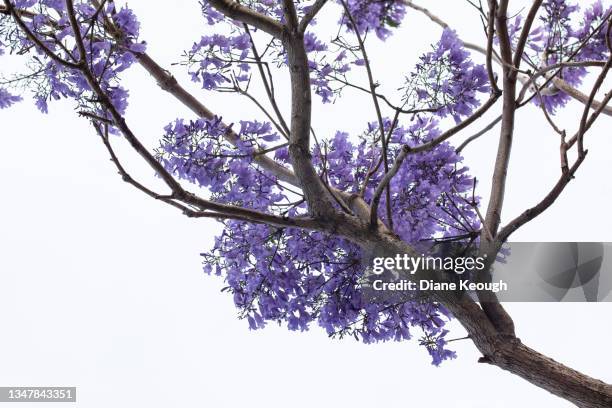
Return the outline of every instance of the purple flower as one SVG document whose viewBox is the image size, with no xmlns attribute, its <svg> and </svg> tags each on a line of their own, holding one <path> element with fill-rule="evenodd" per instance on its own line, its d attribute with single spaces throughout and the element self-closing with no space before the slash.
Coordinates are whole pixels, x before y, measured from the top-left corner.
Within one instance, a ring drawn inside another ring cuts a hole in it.
<svg viewBox="0 0 612 408">
<path fill-rule="evenodd" d="M 2 88 L 0 88 L 0 109 L 3 109 L 9 107 L 14 104 L 22 100 L 21 96 L 14 95 L 10 93 L 6 90 Z"/>
<path fill-rule="evenodd" d="M 391 32 L 389 28 L 393 28 L 399 26 L 405 15 L 405 6 L 401 0 L 347 0 L 346 2 L 352 17 L 355 21 L 358 31 L 362 34 L 368 31 L 374 31 L 379 39 L 384 40 L 389 36 Z M 350 19 L 344 16 L 342 22 L 348 26 L 350 23 Z"/>
<path fill-rule="evenodd" d="M 450 115 L 458 122 L 465 116 L 469 116 L 480 103 L 477 97 L 479 93 L 488 93 L 490 89 L 487 72 L 484 66 L 475 64 L 454 31 L 448 28 L 443 31 L 440 41 L 434 47 L 433 51 L 421 56 L 415 71 L 408 76 L 404 88 L 404 99 L 407 105 L 414 109 L 433 109 L 438 116 L 443 117 Z"/>
</svg>

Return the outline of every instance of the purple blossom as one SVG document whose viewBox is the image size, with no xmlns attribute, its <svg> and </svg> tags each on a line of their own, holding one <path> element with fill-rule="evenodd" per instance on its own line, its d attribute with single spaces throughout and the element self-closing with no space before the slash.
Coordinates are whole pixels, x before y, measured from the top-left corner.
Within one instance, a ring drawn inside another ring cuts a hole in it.
<svg viewBox="0 0 612 408">
<path fill-rule="evenodd" d="M 191 79 L 195 82 L 201 82 L 204 89 L 210 90 L 214 90 L 219 88 L 223 85 L 231 82 L 233 78 L 239 82 L 247 82 L 251 68 L 249 64 L 245 62 L 249 56 L 251 45 L 250 38 L 248 34 L 241 32 L 233 35 L 227 35 L 215 34 L 202 37 L 199 42 L 194 43 L 189 53 L 189 61 Z"/>
<path fill-rule="evenodd" d="M 415 70 L 407 77 L 405 85 L 404 101 L 411 109 L 433 109 L 438 116 L 443 117 L 450 115 L 458 122 L 464 117 L 470 115 L 480 103 L 477 97 L 479 93 L 488 93 L 490 89 L 487 72 L 484 66 L 475 64 L 454 31 L 448 28 L 443 31 L 440 41 L 434 46 L 432 51 L 421 56 Z"/>
<path fill-rule="evenodd" d="M 610 52 L 606 43 L 606 34 L 608 31 L 609 18 L 612 12 L 612 6 L 604 7 L 601 0 L 598 0 L 590 7 L 586 9 L 580 26 L 577 30 L 573 31 L 574 37 L 581 43 L 587 41 L 578 54 L 580 60 L 593 60 L 606 61 Z M 599 26 L 601 29 L 595 32 Z"/>
<path fill-rule="evenodd" d="M 20 96 L 14 95 L 2 88 L 0 88 L 0 109 L 2 109 L 7 108 L 23 99 Z"/>
<path fill-rule="evenodd" d="M 444 347 L 442 328 L 448 319 L 447 312 L 437 303 L 407 303 L 393 306 L 367 302 L 362 296 L 359 283 L 365 269 L 362 252 L 357 246 L 335 236 L 289 228 L 279 229 L 268 226 L 237 221 L 226 221 L 224 230 L 216 239 L 212 250 L 203 254 L 205 271 L 224 276 L 235 303 L 251 329 L 263 328 L 270 321 L 285 323 L 289 330 L 306 330 L 315 322 L 331 336 L 353 336 L 367 343 L 390 340 L 398 341 L 411 338 L 411 330 L 418 329 L 427 337 L 437 339 L 436 348 L 428 348 L 435 364 L 455 355 Z M 166 168 L 178 175 L 207 189 L 216 201 L 238 204 L 263 211 L 294 216 L 306 213 L 304 202 L 296 199 L 275 179 L 265 174 L 252 162 L 249 152 L 266 147 L 264 141 L 279 139 L 268 122 L 241 121 L 238 133 L 240 140 L 235 148 L 218 136 L 227 131 L 220 119 L 209 121 L 200 119 L 188 122 L 179 119 L 168 126 L 158 156 Z M 397 215 L 396 231 L 409 243 L 440 234 L 456 234 L 479 230 L 478 222 L 472 211 L 455 194 L 470 191 L 473 181 L 459 164 L 460 158 L 448 144 L 442 144 L 432 151 L 414 156 L 406 162 L 391 185 L 393 213 Z M 363 181 L 372 161 L 377 159 L 380 152 L 370 147 L 369 137 L 380 130 L 372 123 L 356 146 L 347 133 L 338 131 L 327 143 L 325 150 L 313 149 L 313 162 L 320 173 L 325 168 L 330 184 L 347 192 L 355 191 Z M 436 120 L 417 117 L 408 127 L 398 127 L 393 131 L 390 143 L 393 154 L 404 144 L 421 144 L 440 134 Z M 366 188 L 365 199 L 369 200 L 383 173 L 377 171 Z M 281 148 L 274 154 L 281 166 L 288 161 L 287 148 Z M 392 122 L 386 119 L 384 129 L 388 132 Z M 455 219 L 464 218 L 462 226 Z"/>
<path fill-rule="evenodd" d="M 384 40 L 392 33 L 390 29 L 399 26 L 405 15 L 406 7 L 401 0 L 345 0 L 352 17 L 355 21 L 359 33 L 363 34 L 369 31 L 374 31 L 379 39 Z M 342 23 L 349 25 L 350 23 L 349 18 L 343 17 Z"/>
<path fill-rule="evenodd" d="M 121 33 L 118 39 L 107 33 L 100 34 L 92 40 L 91 36 L 83 36 L 85 48 L 89 51 L 86 57 L 93 74 L 97 77 L 103 90 L 107 92 L 118 111 L 123 114 L 127 106 L 128 92 L 121 86 L 118 75 L 133 65 L 136 61 L 134 53 L 144 52 L 146 45 L 138 40 L 139 30 L 139 23 L 132 11 L 126 7 L 116 10 L 113 2 L 109 3 L 103 11 L 95 15 L 97 9 L 88 2 L 75 1 L 74 5 L 77 17 L 82 22 L 81 35 L 87 32 L 91 20 L 95 17 L 97 23 L 102 24 L 102 15 L 106 12 Z M 32 72 L 26 76 L 34 94 L 35 105 L 43 113 L 48 112 L 48 101 L 70 98 L 77 100 L 81 109 L 88 110 L 104 118 L 107 114 L 96 106 L 91 88 L 82 73 L 74 69 L 70 69 L 47 57 L 41 50 L 37 50 L 37 54 L 30 58 L 28 65 Z M 69 22 L 64 1 L 55 0 L 20 1 L 16 5 L 23 8 L 33 7 L 34 16 L 31 20 L 24 20 L 29 27 L 50 50 L 67 61 L 78 57 L 73 30 Z M 0 34 L 9 45 L 12 52 L 18 53 L 23 49 L 33 46 L 31 42 L 10 18 L 4 22 Z M 70 48 L 58 46 L 57 42 L 50 41 L 43 35 L 50 23 L 56 28 L 56 37 L 65 44 L 71 44 Z"/>
<path fill-rule="evenodd" d="M 612 8 L 605 9 L 601 1 L 597 1 L 585 10 L 579 26 L 573 25 L 572 21 L 578 20 L 574 17 L 579 11 L 579 6 L 564 0 L 548 0 L 543 3 L 543 12 L 538 21 L 539 25 L 532 29 L 528 42 L 528 47 L 532 52 L 527 58 L 542 67 L 565 61 L 571 58 L 575 60 L 596 60 L 603 61 L 607 59 L 609 52 L 606 43 L 605 35 L 607 27 L 606 19 L 610 14 Z M 532 100 L 538 105 L 542 103 L 549 113 L 554 114 L 572 99 L 569 95 L 553 86 L 549 86 L 542 98 L 537 97 Z M 581 85 L 588 71 L 583 67 L 566 67 L 555 71 L 555 77 L 561 79 L 573 87 Z M 516 31 L 520 30 L 520 21 L 517 17 Z M 513 40 L 518 41 L 515 34 Z"/>
<path fill-rule="evenodd" d="M 116 13 L 112 14 L 114 23 L 121 29 L 124 34 L 130 38 L 138 38 L 140 28 L 140 24 L 131 9 L 124 7 L 117 11 Z"/>
</svg>

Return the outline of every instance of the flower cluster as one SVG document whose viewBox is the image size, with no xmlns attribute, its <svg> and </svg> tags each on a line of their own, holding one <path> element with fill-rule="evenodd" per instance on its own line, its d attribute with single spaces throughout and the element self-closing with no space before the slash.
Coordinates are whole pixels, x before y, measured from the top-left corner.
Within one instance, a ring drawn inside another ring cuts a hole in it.
<svg viewBox="0 0 612 408">
<path fill-rule="evenodd" d="M 446 28 L 443 33 L 441 38 L 432 51 L 421 56 L 415 70 L 407 77 L 404 87 L 404 100 L 406 105 L 413 109 L 429 109 L 435 112 L 437 116 L 444 117 L 450 115 L 458 122 L 464 117 L 470 115 L 480 103 L 477 97 L 478 93 L 487 93 L 490 89 L 488 78 L 485 67 L 474 63 L 471 59 L 469 53 L 465 50 L 461 41 L 453 30 Z"/>
<path fill-rule="evenodd" d="M 278 40 L 269 41 L 261 50 L 257 50 L 254 31 L 247 31 L 242 25 L 232 24 L 207 3 L 202 2 L 202 11 L 207 23 L 223 30 L 225 34 L 218 33 L 204 36 L 186 53 L 191 79 L 195 82 L 202 83 L 202 87 L 207 90 L 242 92 L 247 89 L 254 64 L 266 64 L 265 71 L 271 75 L 270 66 L 286 67 L 287 62 L 285 49 Z M 331 102 L 338 91 L 331 86 L 332 78 L 344 75 L 351 68 L 346 60 L 347 54 L 336 49 L 330 50 L 328 44 L 322 41 L 311 31 L 304 34 L 304 45 L 309 57 L 309 65 L 311 69 L 311 82 L 314 92 L 321 97 L 324 103 Z M 265 2 L 252 2 L 251 7 L 261 13 L 273 16 L 282 21 L 282 8 L 279 1 L 269 1 Z M 306 2 L 299 2 L 297 9 L 299 15 L 303 15 L 311 5 Z M 219 26 L 220 21 L 226 23 Z"/>
<path fill-rule="evenodd" d="M 539 59 L 543 65 L 549 65 L 564 61 L 573 54 L 573 47 L 569 46 L 570 42 L 574 41 L 573 30 L 571 26 L 571 16 L 578 11 L 579 7 L 570 3 L 565 0 L 548 0 L 543 3 L 545 14 L 540 19 L 543 31 L 541 51 Z M 542 96 L 542 100 L 535 98 L 536 103 L 543 103 L 545 108 L 553 114 L 557 108 L 565 106 L 570 99 L 568 95 L 563 92 L 556 92 L 555 94 Z M 571 85 L 576 86 L 581 84 L 583 79 L 586 74 L 586 69 L 579 67 L 570 67 L 562 70 L 560 77 Z"/>
<path fill-rule="evenodd" d="M 528 55 L 523 59 L 535 69 L 544 68 L 551 65 L 571 60 L 576 61 L 584 61 L 588 60 L 605 61 L 609 55 L 609 50 L 606 43 L 606 35 L 609 18 L 612 12 L 612 7 L 605 8 L 600 0 L 584 10 L 582 18 L 575 18 L 581 9 L 577 4 L 573 4 L 566 0 L 548 0 L 543 2 L 543 11 L 537 23 L 530 33 L 527 44 Z M 542 103 L 549 112 L 554 114 L 560 108 L 566 105 L 571 99 L 569 95 L 554 87 L 548 87 L 541 98 L 534 98 L 534 102 L 538 104 Z M 556 78 L 561 79 L 574 87 L 581 85 L 587 73 L 586 68 L 573 66 L 552 71 L 545 76 L 546 81 Z M 510 26 L 511 37 L 514 45 L 518 40 L 518 35 L 522 28 L 522 18 L 518 16 Z M 576 20 L 580 24 L 572 24 Z"/>
<path fill-rule="evenodd" d="M 351 336 L 366 343 L 391 340 L 397 341 L 410 339 L 412 329 L 420 330 L 425 338 L 439 338 L 439 348 L 428 348 L 435 365 L 455 355 L 444 347 L 442 339 L 446 333 L 443 328 L 449 317 L 448 313 L 440 304 L 429 302 L 405 302 L 394 304 L 367 302 L 360 290 L 360 279 L 364 271 L 359 248 L 337 237 L 317 232 L 308 232 L 291 228 L 279 229 L 263 225 L 227 220 L 223 233 L 216 239 L 213 250 L 203 254 L 206 272 L 224 276 L 227 285 L 223 290 L 231 293 L 242 317 L 247 320 L 251 329 L 264 328 L 267 322 L 284 323 L 289 330 L 307 330 L 314 322 L 323 328 L 329 336 Z"/>
<path fill-rule="evenodd" d="M 192 121 L 177 120 L 165 127 L 165 134 L 157 153 L 158 158 L 167 169 L 181 178 L 208 189 L 215 201 L 260 210 L 271 210 L 286 199 L 283 189 L 276 179 L 255 166 L 252 159 L 255 153 L 267 147 L 264 142 L 275 142 L 279 137 L 272 129 L 269 123 L 254 121 L 244 121 L 240 122 L 239 141 L 236 146 L 228 143 L 222 136 L 230 130 L 222 124 L 220 117 L 213 120 L 200 119 Z"/>
<path fill-rule="evenodd" d="M 251 40 L 248 34 L 242 31 L 232 35 L 215 34 L 202 37 L 199 42 L 194 44 L 189 54 L 190 72 L 191 77 L 194 82 L 202 82 L 203 89 L 212 90 L 217 89 L 223 85 L 234 81 L 244 83 L 248 81 L 249 77 L 251 59 L 248 59 L 251 48 Z"/>
<path fill-rule="evenodd" d="M 404 18 L 406 11 L 406 7 L 403 1 L 395 0 L 344 0 L 359 32 L 363 34 L 370 31 L 374 31 L 379 39 L 384 40 L 391 34 L 390 28 L 398 27 Z M 341 22 L 350 26 L 350 21 L 345 15 Z"/>
<path fill-rule="evenodd" d="M 609 21 L 612 14 L 612 6 L 604 7 L 601 0 L 598 0 L 590 7 L 586 9 L 581 23 L 577 30 L 573 30 L 573 36 L 583 45 L 578 52 L 578 60 L 592 60 L 605 61 L 609 56 L 610 51 L 607 46 L 606 37 L 608 30 Z"/>
<path fill-rule="evenodd" d="M 118 75 L 136 62 L 134 54 L 145 50 L 145 42 L 138 42 L 139 24 L 133 12 L 127 6 L 117 10 L 114 2 L 108 2 L 103 8 L 95 7 L 89 2 L 75 2 L 75 12 L 87 54 L 87 64 L 104 91 L 108 94 L 118 111 L 123 113 L 127 105 L 128 92 L 120 86 Z M 68 67 L 51 58 L 31 41 L 25 33 L 19 29 L 10 17 L 3 17 L 0 33 L 11 52 L 19 53 L 33 47 L 37 54 L 32 54 L 27 66 L 32 71 L 22 76 L 23 80 L 11 80 L 11 84 L 26 83 L 33 91 L 36 104 L 40 111 L 47 113 L 49 101 L 64 98 L 76 99 L 80 106 L 101 116 L 107 116 L 91 101 L 96 99 L 85 77 L 79 70 Z M 33 12 L 35 17 L 23 19 L 25 25 L 38 39 L 47 50 L 55 54 L 60 58 L 71 63 L 78 61 L 79 55 L 73 30 L 70 24 L 64 1 L 34 0 L 23 0 L 15 3 L 16 7 Z M 113 34 L 105 27 L 111 23 L 114 27 Z"/>
<path fill-rule="evenodd" d="M 285 323 L 290 330 L 307 330 L 313 322 L 324 328 L 330 336 L 352 336 L 365 342 L 409 339 L 413 328 L 423 331 L 423 339 L 435 339 L 426 346 L 436 364 L 455 355 L 444 347 L 444 325 L 450 316 L 440 304 L 429 302 L 404 302 L 396 304 L 369 301 L 363 296 L 360 284 L 366 266 L 361 248 L 341 238 L 329 234 L 236 221 L 225 221 L 223 232 L 216 238 L 213 250 L 203 254 L 206 272 L 224 276 L 228 286 L 223 290 L 232 293 L 235 304 L 252 329 L 262 328 L 269 322 Z M 288 190 L 274 178 L 263 172 L 253 161 L 253 154 L 267 148 L 267 142 L 276 142 L 279 137 L 268 123 L 244 120 L 236 131 L 239 141 L 231 145 L 221 137 L 228 130 L 218 118 L 214 120 L 176 121 L 168 126 L 157 156 L 168 170 L 207 189 L 214 200 L 282 215 L 296 216 L 307 212 L 304 200 L 298 192 Z M 460 164 L 461 159 L 448 144 L 441 144 L 431 151 L 414 155 L 407 159 L 391 185 L 391 201 L 397 233 L 406 241 L 415 243 L 425 238 L 474 234 L 479 228 L 473 210 L 462 197 L 472 189 L 473 181 Z M 313 163 L 321 176 L 332 186 L 348 192 L 357 192 L 366 181 L 366 174 L 371 173 L 365 189 L 364 199 L 370 200 L 383 175 L 382 167 L 371 171 L 380 157 L 380 150 L 371 144 L 371 136 L 380 131 L 375 124 L 370 124 L 356 146 L 347 133 L 339 132 L 313 149 Z M 385 120 L 385 132 L 391 132 L 389 160 L 393 160 L 400 147 L 407 144 L 413 146 L 426 142 L 439 135 L 436 121 L 430 118 L 416 118 L 409 126 L 392 128 L 391 120 Z M 273 157 L 283 166 L 289 161 L 287 148 L 280 144 Z"/>
<path fill-rule="evenodd" d="M 4 89 L 0 88 L 0 109 L 3 109 L 9 107 L 15 103 L 21 101 L 22 98 L 19 96 L 11 94 L 11 93 Z"/>
</svg>

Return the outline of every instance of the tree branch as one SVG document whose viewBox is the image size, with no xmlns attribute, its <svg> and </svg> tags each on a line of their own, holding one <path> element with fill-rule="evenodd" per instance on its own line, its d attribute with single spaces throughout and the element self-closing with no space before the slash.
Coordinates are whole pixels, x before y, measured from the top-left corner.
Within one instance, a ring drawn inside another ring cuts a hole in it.
<svg viewBox="0 0 612 408">
<path fill-rule="evenodd" d="M 486 59 L 487 74 L 492 88 L 493 93 L 500 93 L 501 91 L 498 85 L 493 69 L 492 62 L 494 50 L 495 23 L 495 19 L 496 7 L 490 7 L 488 15 L 487 38 L 487 46 L 485 55 Z"/>
<path fill-rule="evenodd" d="M 506 178 L 513 138 L 516 107 L 515 99 L 517 76 L 515 71 L 504 65 L 503 86 L 503 97 L 502 120 L 498 150 L 492 178 L 492 184 L 489 203 L 486 213 L 485 222 L 487 229 L 495 236 L 500 222 L 506 182 Z M 501 0 L 497 8 L 496 21 L 496 30 L 499 41 L 502 60 L 512 66 L 512 48 L 508 32 L 507 17 L 508 0 Z M 496 0 L 489 0 L 489 7 L 496 9 Z M 482 234 L 481 241 L 486 240 L 486 236 Z"/>
<path fill-rule="evenodd" d="M 295 174 L 304 193 L 308 204 L 310 213 L 316 218 L 332 218 L 336 212 L 334 208 L 332 198 L 320 179 L 311 163 L 310 142 L 311 116 L 312 102 L 310 84 L 310 72 L 303 34 L 297 31 L 297 14 L 292 0 L 283 0 L 285 17 L 287 24 L 282 40 L 286 50 L 291 82 L 291 118 L 289 151 Z"/>
<path fill-rule="evenodd" d="M 251 43 L 251 47 L 256 64 L 267 95 L 270 103 L 276 115 L 284 133 L 288 139 L 290 131 L 282 114 L 279 108 L 275 97 L 271 87 L 267 79 L 265 74 L 261 57 L 258 51 L 253 38 L 251 34 L 247 24 L 244 24 L 244 28 L 250 39 Z M 270 75 L 270 80 L 272 81 L 271 73 Z"/>
<path fill-rule="evenodd" d="M 230 217 L 278 226 L 297 226 L 296 222 L 311 227 L 318 225 L 309 220 L 303 220 L 297 221 L 287 217 L 280 217 L 244 208 L 212 202 L 201 198 L 185 190 L 178 182 L 153 156 L 142 144 L 128 126 L 125 120 L 119 113 L 110 99 L 97 81 L 86 62 L 86 52 L 78 23 L 75 16 L 72 0 L 66 0 L 67 10 L 70 22 L 81 56 L 79 63 L 79 69 L 96 95 L 103 108 L 110 113 L 114 124 L 121 132 L 132 147 L 161 178 L 171 190 L 173 199 L 183 201 L 204 210 L 214 211 Z"/>
<path fill-rule="evenodd" d="M 75 69 L 79 68 L 78 64 L 65 60 L 49 49 L 25 23 L 21 17 L 21 12 L 17 10 L 9 0 L 4 0 L 6 13 L 12 16 L 14 20 L 30 41 L 48 57 L 52 60 L 60 64 L 69 68 Z"/>
<path fill-rule="evenodd" d="M 283 29 L 281 24 L 268 16 L 261 14 L 247 7 L 240 4 L 236 1 L 230 0 L 208 0 L 208 2 L 224 15 L 228 17 L 250 25 L 259 29 L 267 33 L 276 38 L 281 38 Z"/>
<path fill-rule="evenodd" d="M 385 190 L 388 190 L 392 178 L 396 175 L 405 159 L 411 151 L 411 149 L 408 145 L 404 145 L 401 149 L 392 167 L 384 176 L 378 185 L 374 193 L 371 204 L 370 215 L 370 228 L 375 228 L 378 224 L 378 206 L 382 195 Z"/>
<path fill-rule="evenodd" d="M 561 177 L 549 193 L 545 196 L 543 200 L 533 207 L 526 210 L 520 215 L 508 223 L 508 225 L 502 228 L 496 238 L 498 246 L 507 240 L 510 235 L 522 226 L 535 218 L 541 214 L 553 204 L 563 191 L 569 182 L 573 179 L 574 175 L 586 157 L 587 151 L 585 151 L 583 155 L 579 157 L 567 173 L 561 175 Z"/>
<path fill-rule="evenodd" d="M 534 0 L 526 18 L 523 24 L 523 27 L 519 39 L 517 43 L 513 61 L 513 66 L 519 69 L 523 58 L 524 50 L 529 37 L 532 25 L 539 10 L 544 0 Z"/>
<path fill-rule="evenodd" d="M 612 65 L 612 49 L 611 51 L 611 55 L 608 60 L 602 71 L 596 80 L 586 104 L 585 105 L 584 111 L 580 121 L 580 127 L 578 133 L 577 143 L 578 149 L 578 154 L 583 155 L 584 153 L 583 140 L 587 123 L 587 120 L 591 107 L 593 104 L 598 91 L 603 84 Z M 608 38 L 610 34 L 610 28 L 612 28 L 612 25 L 610 25 L 607 32 Z"/>
<path fill-rule="evenodd" d="M 368 79 L 369 88 L 378 122 L 382 147 L 382 156 L 385 175 L 389 172 L 388 155 L 388 149 L 382 114 L 376 93 L 376 87 L 370 63 L 363 39 L 359 32 L 355 21 L 345 0 L 341 0 L 342 5 L 347 16 L 351 24 L 359 44 L 359 48 L 363 57 Z M 393 223 L 390 199 L 391 199 L 390 189 L 386 188 L 386 201 L 387 219 L 390 229 L 393 230 Z M 377 220 L 377 212 L 372 215 L 373 220 Z M 376 221 L 373 221 L 370 226 L 375 226 L 377 225 Z M 376 207 L 379 205 L 376 202 Z"/>
<path fill-rule="evenodd" d="M 460 146 L 456 148 L 455 153 L 460 154 L 462 150 L 466 148 L 470 143 L 479 138 L 483 135 L 485 134 L 501 121 L 502 117 L 501 115 L 500 115 L 486 126 L 480 131 L 473 135 L 467 138 Z"/>
<path fill-rule="evenodd" d="M 199 117 L 211 120 L 217 116 L 177 82 L 177 80 L 171 74 L 160 66 L 146 53 L 139 53 L 135 55 L 140 64 L 157 82 L 161 89 L 167 92 L 173 96 L 192 111 Z M 264 155 L 257 155 L 254 160 L 257 164 L 275 176 L 280 180 L 299 187 L 299 183 L 293 172 L 289 169 L 279 164 L 269 157 Z M 232 130 L 228 128 L 228 131 L 223 134 L 224 138 L 233 145 L 237 145 L 239 141 L 239 136 Z"/>
<path fill-rule="evenodd" d="M 310 23 L 315 17 L 327 2 L 327 0 L 316 0 L 315 2 L 308 11 L 302 18 L 299 24 L 298 28 L 298 32 L 305 33 L 307 28 Z"/>
<path fill-rule="evenodd" d="M 501 94 L 492 94 L 486 102 L 470 116 L 460 123 L 434 139 L 430 141 L 417 146 L 412 147 L 412 153 L 418 153 L 430 150 L 434 147 L 444 142 L 473 123 L 485 114 L 496 102 L 499 98 Z"/>
</svg>

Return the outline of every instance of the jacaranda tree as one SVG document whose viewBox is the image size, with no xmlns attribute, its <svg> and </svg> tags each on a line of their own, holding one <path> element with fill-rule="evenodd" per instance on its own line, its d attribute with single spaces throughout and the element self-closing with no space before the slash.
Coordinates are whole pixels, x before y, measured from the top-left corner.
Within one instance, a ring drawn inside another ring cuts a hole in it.
<svg viewBox="0 0 612 408">
<path fill-rule="evenodd" d="M 512 319 L 492 292 L 478 293 L 478 301 L 441 292 L 402 302 L 373 302 L 362 296 L 360 280 L 374 255 L 417 254 L 420 241 L 469 242 L 492 263 L 511 234 L 549 208 L 575 176 L 587 156 L 584 138 L 596 120 L 612 113 L 610 90 L 599 93 L 612 64 L 612 9 L 599 1 L 582 7 L 565 0 L 533 0 L 531 7 L 518 14 L 509 11 L 509 0 L 471 1 L 483 24 L 482 44 L 463 43 L 458 32 L 426 9 L 407 0 L 241 0 L 208 0 L 199 3 L 203 18 L 202 34 L 180 63 L 205 92 L 230 92 L 256 106 L 262 115 L 228 123 L 221 112 L 205 105 L 147 53 L 148 44 L 139 37 L 139 21 L 130 9 L 111 0 L 3 0 L 0 9 L 0 53 L 13 53 L 27 59 L 28 72 L 4 73 L 0 83 L 0 109 L 12 106 L 28 91 L 40 111 L 47 113 L 49 102 L 70 97 L 79 115 L 90 121 L 123 180 L 154 199 L 176 208 L 189 217 L 217 218 L 224 227 L 210 251 L 203 254 L 206 272 L 222 276 L 240 314 L 254 330 L 272 321 L 284 324 L 291 330 L 304 330 L 318 324 L 331 336 L 351 336 L 365 342 L 408 340 L 416 334 L 437 365 L 456 355 L 448 346 L 446 323 L 452 318 L 459 320 L 482 355 L 480 362 L 496 365 L 582 407 L 612 407 L 612 386 L 573 370 L 527 347 L 516 336 Z M 500 222 L 517 110 L 537 109 L 560 141 L 560 178 L 541 201 L 504 225 Z M 164 128 L 159 147 L 149 152 L 124 116 L 129 94 L 120 74 L 134 64 L 142 65 L 161 87 L 193 112 L 192 118 L 178 118 Z M 394 95 L 382 95 L 367 52 L 370 43 L 380 47 L 411 14 L 422 13 L 443 28 L 441 38 L 424 53 L 413 68 L 406 68 L 403 83 Z M 452 137 L 483 119 L 486 112 L 496 110 L 500 113 L 493 123 L 483 123 L 468 143 L 502 123 L 487 209 L 480 210 L 480 200 L 474 193 L 476 182 L 467 170 Z M 361 134 L 319 134 L 311 124 L 312 103 L 334 104 L 348 87 L 368 95 L 372 115 Z M 168 188 L 166 192 L 156 191 L 129 175 L 113 148 L 114 138 L 124 138 Z M 554 118 L 571 99 L 585 106 L 573 130 L 561 129 Z M 324 13 L 336 16 L 336 36 L 322 36 L 316 22 Z M 289 73 L 289 89 L 275 87 L 275 76 Z M 280 102 L 280 94 L 290 94 L 290 107 Z M 581 89 L 588 74 L 593 87 Z"/>
</svg>

